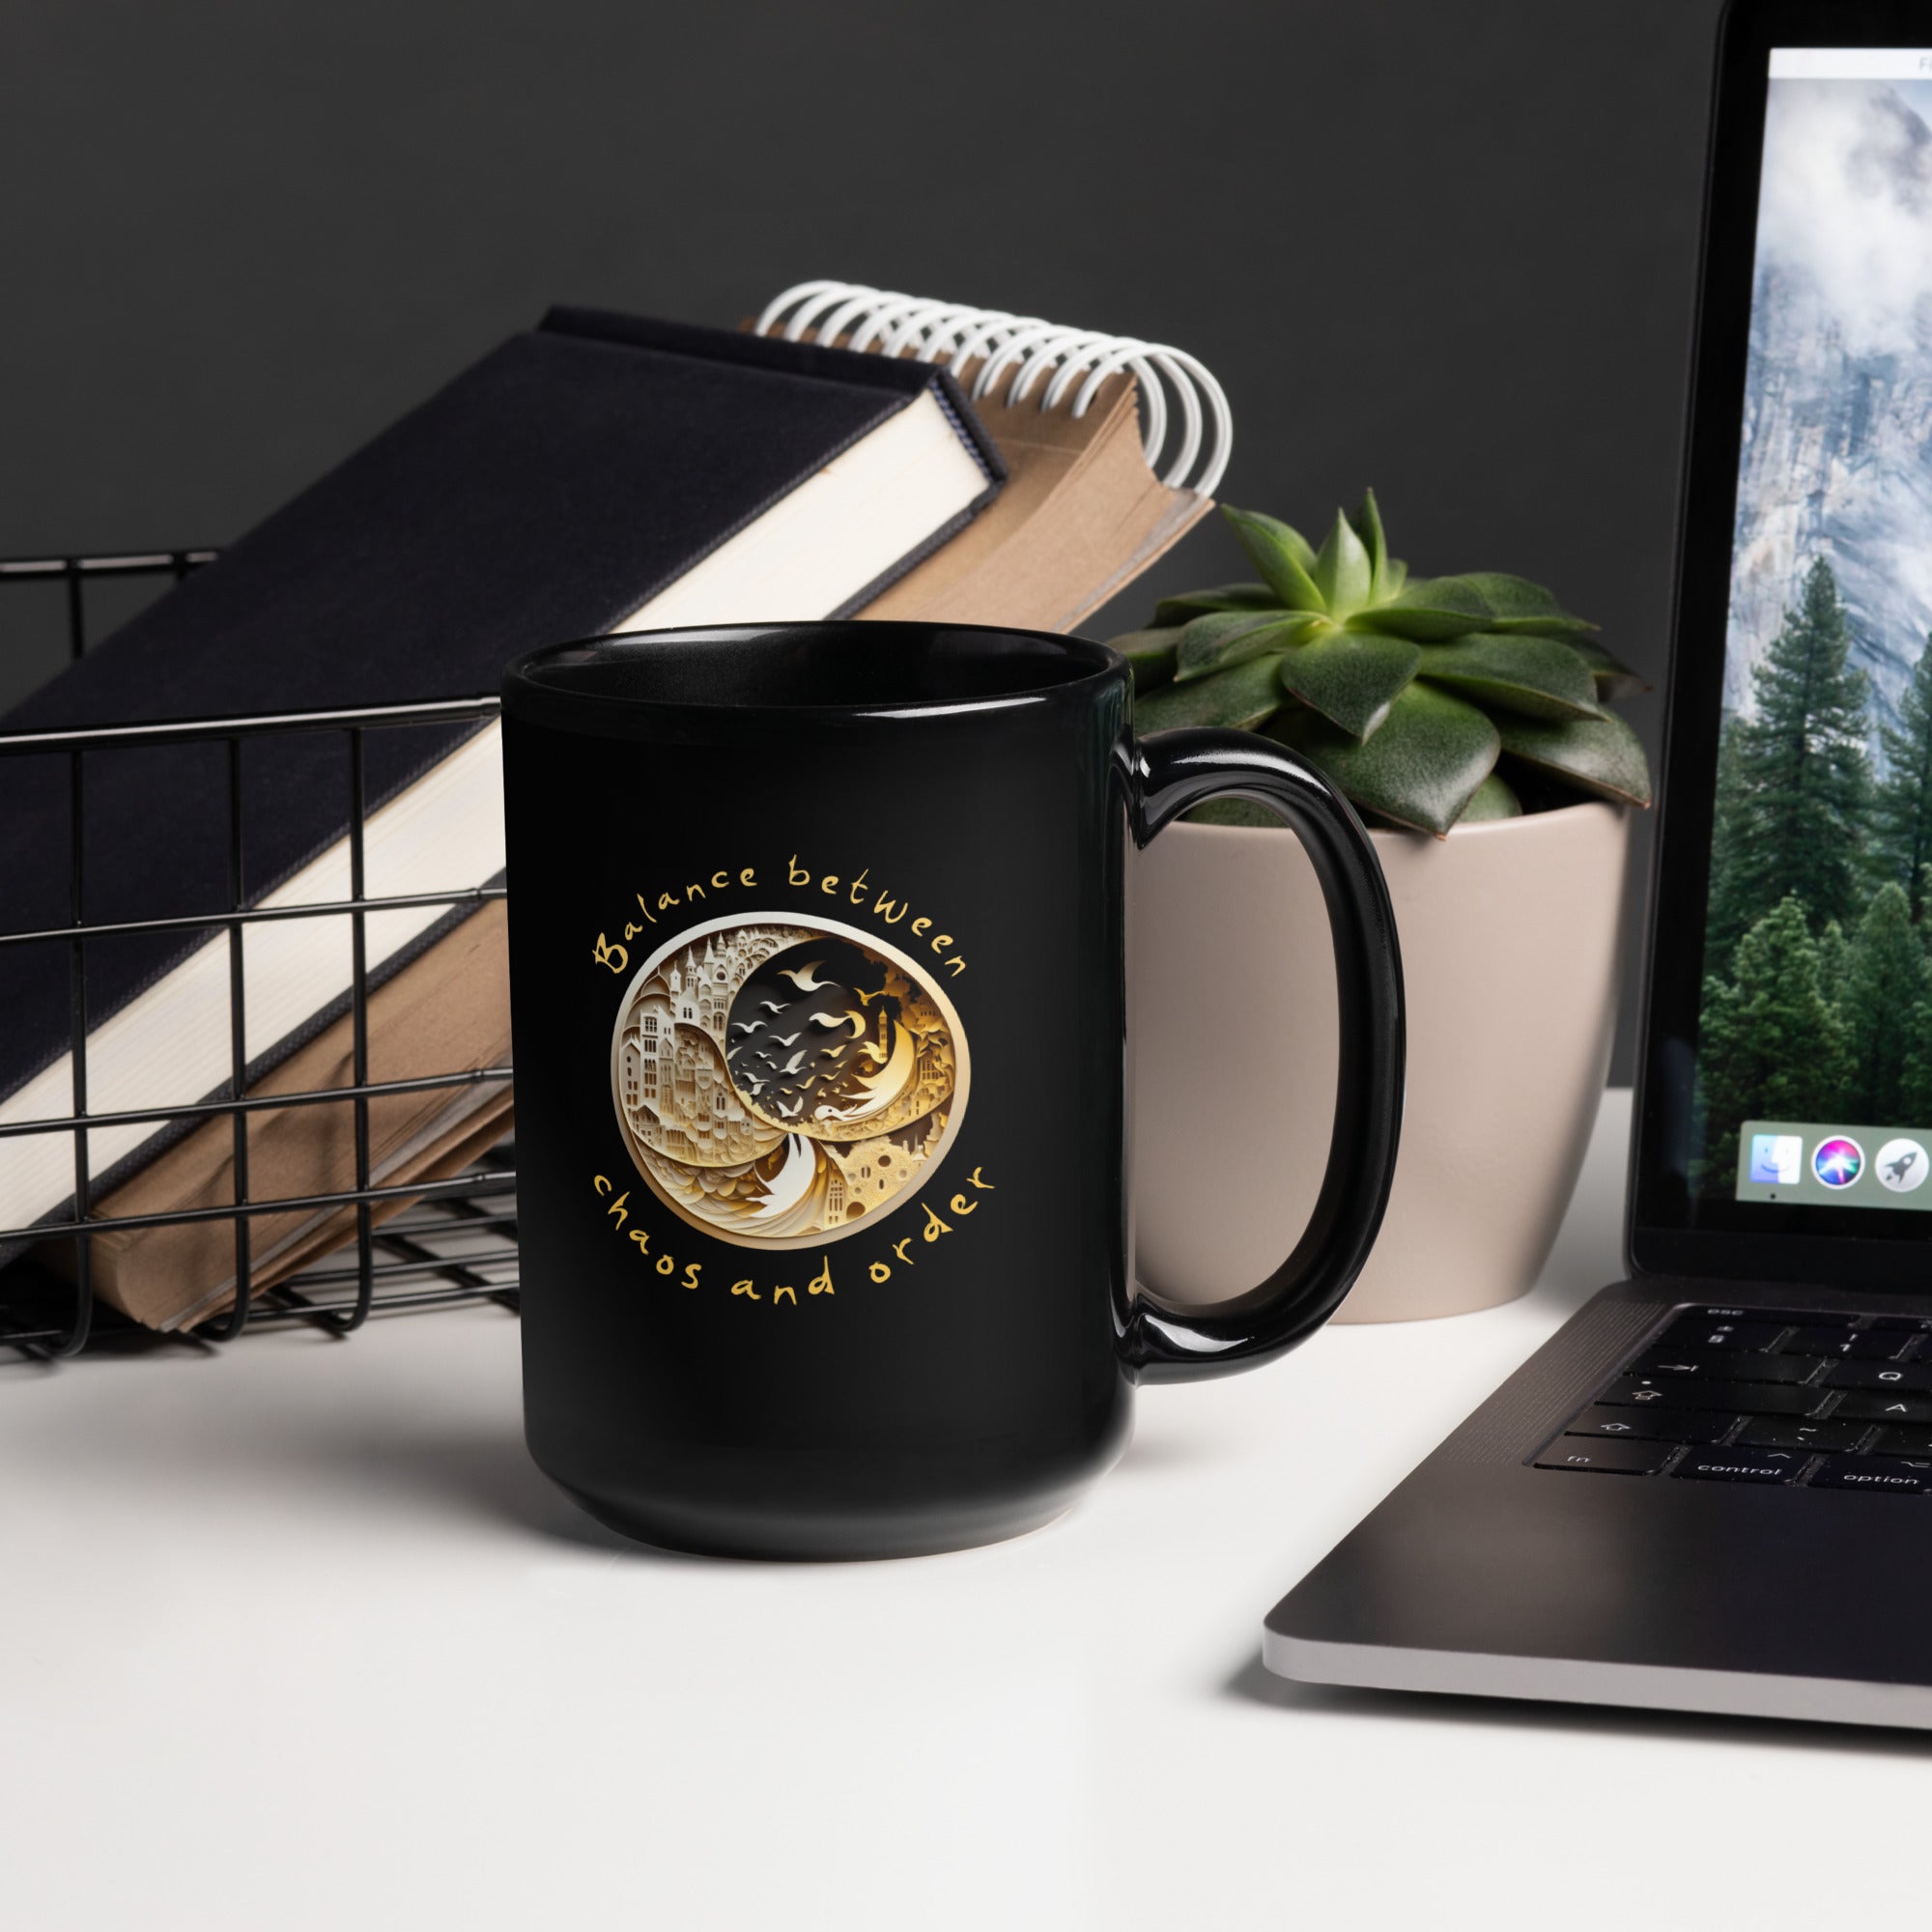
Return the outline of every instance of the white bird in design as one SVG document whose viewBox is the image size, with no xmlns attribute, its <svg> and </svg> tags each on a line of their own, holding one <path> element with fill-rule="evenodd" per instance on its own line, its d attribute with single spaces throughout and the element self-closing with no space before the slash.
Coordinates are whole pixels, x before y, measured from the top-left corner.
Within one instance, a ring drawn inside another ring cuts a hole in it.
<svg viewBox="0 0 1932 1932">
<path fill-rule="evenodd" d="M 796 1074 L 800 1069 L 806 1057 L 806 1051 L 802 1049 L 793 1055 L 791 1060 L 781 1071 L 783 1075 L 788 1077 Z"/>
<path fill-rule="evenodd" d="M 786 1005 L 768 1000 L 759 1003 L 762 1009 L 771 1012 L 776 1015 L 781 1014 L 788 1009 Z"/>
<path fill-rule="evenodd" d="M 792 1035 L 787 1037 L 773 1036 L 777 1044 L 781 1047 L 792 1047 L 801 1037 L 801 1032 L 796 1032 Z"/>
<path fill-rule="evenodd" d="M 838 983 L 812 978 L 824 961 L 813 960 L 797 969 L 779 969 L 779 976 L 791 980 L 801 993 L 810 993 L 829 983 Z"/>
<path fill-rule="evenodd" d="M 811 1016 L 812 1023 L 828 1031 L 849 1030 L 851 1038 L 863 1037 L 868 1030 L 865 1014 L 855 1009 L 848 1009 L 844 1012 L 837 1015 L 815 1014 Z"/>
</svg>

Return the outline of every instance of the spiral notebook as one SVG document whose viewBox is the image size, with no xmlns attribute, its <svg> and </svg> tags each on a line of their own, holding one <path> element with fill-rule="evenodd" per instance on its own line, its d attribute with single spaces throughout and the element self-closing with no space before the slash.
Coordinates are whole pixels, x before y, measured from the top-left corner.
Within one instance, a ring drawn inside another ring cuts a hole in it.
<svg viewBox="0 0 1932 1932">
<path fill-rule="evenodd" d="M 1122 589 L 1206 514 L 1233 450 L 1233 419 L 1222 387 L 1198 358 L 1168 345 L 1051 324 L 1036 318 L 836 281 L 811 281 L 785 290 L 751 326 L 759 334 L 941 365 L 956 380 L 1007 463 L 1006 491 L 975 521 L 859 611 L 864 618 L 977 622 L 1067 632 Z"/>
</svg>

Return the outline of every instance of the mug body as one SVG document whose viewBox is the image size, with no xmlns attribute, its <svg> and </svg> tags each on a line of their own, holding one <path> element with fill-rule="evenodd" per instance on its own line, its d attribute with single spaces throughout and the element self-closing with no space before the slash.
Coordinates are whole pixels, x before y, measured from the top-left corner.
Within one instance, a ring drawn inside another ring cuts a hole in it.
<svg viewBox="0 0 1932 1932">
<path fill-rule="evenodd" d="M 1129 698 L 1122 661 L 1079 640 L 969 628 L 832 623 L 627 636 L 540 652 L 511 668 L 503 692 L 526 1437 L 538 1464 L 604 1522 L 651 1543 L 720 1553 L 804 1558 L 899 1555 L 992 1541 L 1049 1520 L 1118 1456 L 1127 1436 L 1130 1385 L 1118 1344 L 1128 1307 L 1123 1164 L 1122 817 L 1114 777 Z"/>
</svg>

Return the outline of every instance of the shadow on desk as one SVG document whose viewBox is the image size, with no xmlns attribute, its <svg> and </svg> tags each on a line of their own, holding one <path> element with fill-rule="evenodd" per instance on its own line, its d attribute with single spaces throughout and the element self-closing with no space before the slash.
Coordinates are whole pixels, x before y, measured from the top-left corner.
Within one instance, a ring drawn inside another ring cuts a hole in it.
<svg viewBox="0 0 1932 1932">
<path fill-rule="evenodd" d="M 1356 1689 L 1293 1682 L 1266 1670 L 1258 1652 L 1222 1683 L 1223 1696 L 1308 1716 L 1339 1716 L 1366 1722 L 1388 1719 L 1501 1726 L 1529 1731 L 1558 1730 L 1586 1735 L 1650 1738 L 1662 1742 L 1763 1746 L 1923 1759 L 1932 1757 L 1932 1733 L 1846 1724 L 1805 1723 L 1770 1719 L 1722 1717 L 1593 1705 Z"/>
<path fill-rule="evenodd" d="M 688 1563 L 705 1560 L 638 1543 L 601 1525 L 580 1508 L 536 1466 L 519 1434 L 476 1434 L 469 1436 L 386 1435 L 329 1452 L 358 1487 L 401 1495 L 410 1505 L 426 1504 L 439 1513 L 458 1512 L 498 1529 L 537 1534 L 549 1540 L 650 1563 Z"/>
</svg>

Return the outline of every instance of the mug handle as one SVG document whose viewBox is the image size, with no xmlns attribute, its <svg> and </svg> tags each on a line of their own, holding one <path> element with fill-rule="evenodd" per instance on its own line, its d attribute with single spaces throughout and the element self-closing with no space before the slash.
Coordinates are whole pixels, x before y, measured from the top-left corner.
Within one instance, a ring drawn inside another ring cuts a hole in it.
<svg viewBox="0 0 1932 1932">
<path fill-rule="evenodd" d="M 1283 1353 L 1327 1321 L 1357 1278 L 1380 1226 L 1393 1178 L 1402 1111 L 1406 1044 L 1403 978 L 1391 901 L 1373 843 L 1350 806 L 1325 777 L 1293 751 L 1263 736 L 1232 730 L 1180 728 L 1123 742 L 1130 834 L 1141 848 L 1180 814 L 1213 796 L 1241 795 L 1274 811 L 1293 830 L 1310 857 L 1323 894 L 1332 932 L 1340 1022 L 1340 1059 L 1330 1149 L 1319 1195 L 1306 1230 L 1282 1265 L 1250 1292 L 1206 1310 L 1167 1308 L 1138 1286 L 1121 1336 L 1123 1360 L 1141 1382 L 1191 1380 L 1246 1368 Z"/>
</svg>

